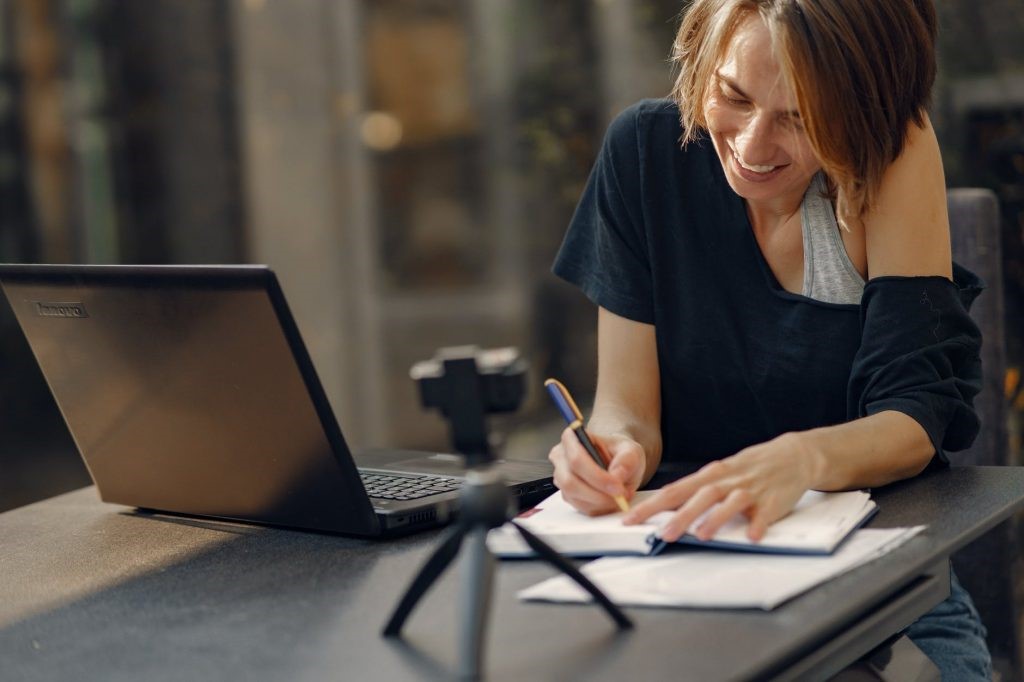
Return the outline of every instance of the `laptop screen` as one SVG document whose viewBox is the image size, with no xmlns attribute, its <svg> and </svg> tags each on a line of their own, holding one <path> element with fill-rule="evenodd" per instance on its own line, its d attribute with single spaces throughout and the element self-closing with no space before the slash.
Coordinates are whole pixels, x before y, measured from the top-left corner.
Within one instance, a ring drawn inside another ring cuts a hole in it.
<svg viewBox="0 0 1024 682">
<path fill-rule="evenodd" d="M 0 281 L 91 474 L 105 501 L 169 511 L 361 533 L 374 533 L 374 514 L 272 272 L 262 267 L 217 268 L 44 266 L 2 267 Z"/>
</svg>

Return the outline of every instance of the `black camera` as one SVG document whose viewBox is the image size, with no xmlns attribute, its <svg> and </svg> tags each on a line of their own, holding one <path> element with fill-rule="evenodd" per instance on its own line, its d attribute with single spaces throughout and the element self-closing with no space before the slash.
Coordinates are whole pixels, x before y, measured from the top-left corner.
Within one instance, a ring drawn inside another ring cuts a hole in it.
<svg viewBox="0 0 1024 682">
<path fill-rule="evenodd" d="M 417 363 L 410 369 L 410 375 L 419 385 L 421 402 L 424 407 L 439 409 L 449 422 L 454 450 L 465 456 L 469 467 L 490 463 L 493 459 L 487 434 L 486 414 L 513 412 L 520 406 L 526 393 L 525 382 L 528 364 L 515 347 L 482 350 L 475 346 L 442 347 L 432 359 Z"/>
</svg>

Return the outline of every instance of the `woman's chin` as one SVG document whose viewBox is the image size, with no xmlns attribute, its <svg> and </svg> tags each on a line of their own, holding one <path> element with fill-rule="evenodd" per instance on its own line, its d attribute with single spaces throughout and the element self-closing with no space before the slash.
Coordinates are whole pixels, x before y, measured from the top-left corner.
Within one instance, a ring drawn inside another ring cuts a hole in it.
<svg viewBox="0 0 1024 682">
<path fill-rule="evenodd" d="M 735 193 L 745 200 L 757 202 L 764 201 L 774 201 L 792 196 L 795 201 L 800 202 L 813 176 L 812 172 L 804 178 L 797 179 L 789 172 L 793 169 L 787 166 L 776 170 L 768 181 L 756 182 L 748 181 L 738 174 L 728 171 L 726 173 L 727 182 Z"/>
<path fill-rule="evenodd" d="M 728 183 L 735 193 L 744 199 L 749 200 L 769 200 L 783 194 L 781 183 L 772 182 L 764 183 L 753 183 L 745 180 L 729 172 L 727 176 Z"/>
</svg>

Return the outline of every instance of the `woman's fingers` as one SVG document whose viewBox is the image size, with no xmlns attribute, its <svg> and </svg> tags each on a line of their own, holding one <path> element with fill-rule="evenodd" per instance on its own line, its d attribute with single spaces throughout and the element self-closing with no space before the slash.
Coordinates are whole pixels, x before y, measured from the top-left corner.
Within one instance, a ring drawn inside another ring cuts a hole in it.
<svg viewBox="0 0 1024 682">
<path fill-rule="evenodd" d="M 742 513 L 751 507 L 754 501 L 752 496 L 746 489 L 736 488 L 727 495 L 724 500 L 711 510 L 696 530 L 696 536 L 702 541 L 710 540 L 723 525 L 738 514 Z"/>
<path fill-rule="evenodd" d="M 770 525 L 787 514 L 807 488 L 808 480 L 794 474 L 791 438 L 780 437 L 767 443 L 747 448 L 728 458 L 709 463 L 697 472 L 667 486 L 650 498 L 636 505 L 623 519 L 628 524 L 643 522 L 656 513 L 671 510 L 675 511 L 659 533 L 666 541 L 676 541 L 700 518 L 700 526 L 694 529 L 695 535 L 704 540 L 712 538 L 721 527 L 737 514 L 744 514 L 749 520 L 747 534 L 752 541 L 761 541 Z"/>
<path fill-rule="evenodd" d="M 645 500 L 632 506 L 631 510 L 624 516 L 623 521 L 627 526 L 644 522 L 651 516 L 661 511 L 678 508 L 685 501 L 686 497 L 680 494 L 672 487 L 676 484 L 671 484 Z"/>
<path fill-rule="evenodd" d="M 787 515 L 791 511 L 792 506 L 786 507 L 776 503 L 772 500 L 766 502 L 756 508 L 750 518 L 747 534 L 749 539 L 755 542 L 759 542 L 765 535 L 769 526 Z"/>
<path fill-rule="evenodd" d="M 694 474 L 687 476 L 667 485 L 657 493 L 643 502 L 634 506 L 624 519 L 625 523 L 630 524 L 641 523 L 654 514 L 659 512 L 678 508 L 686 502 L 704 486 L 713 483 L 727 472 L 724 467 L 718 466 L 722 462 L 712 462 Z"/>
<path fill-rule="evenodd" d="M 604 495 L 612 497 L 626 494 L 625 487 L 621 481 L 595 462 L 580 443 L 572 430 L 568 428 L 562 431 L 561 443 L 565 456 L 565 460 L 572 472 L 594 490 L 599 491 Z"/>
<path fill-rule="evenodd" d="M 642 481 L 646 462 L 644 453 L 641 447 L 635 442 L 622 439 L 613 441 L 605 447 L 611 459 L 607 470 L 611 476 L 623 483 L 626 490 L 626 497 L 631 498 Z"/>
<path fill-rule="evenodd" d="M 554 482 L 564 497 L 574 508 L 588 515 L 598 515 L 617 510 L 617 505 L 609 496 L 593 489 L 578 477 L 574 476 L 571 471 L 564 470 L 555 472 Z"/>
<path fill-rule="evenodd" d="M 602 514 L 618 509 L 612 496 L 625 494 L 625 489 L 621 481 L 599 466 L 591 459 L 570 429 L 564 429 L 560 443 L 553 448 L 549 454 L 549 459 L 555 467 L 554 483 L 562 492 L 564 498 L 577 509 L 591 515 Z"/>
<path fill-rule="evenodd" d="M 753 542 L 759 542 L 763 538 L 767 531 L 768 523 L 764 514 L 755 514 L 748 525 L 747 536 Z"/>
<path fill-rule="evenodd" d="M 569 466 L 563 464 L 555 468 L 553 480 L 565 499 L 575 508 L 584 513 L 591 515 L 606 513 L 617 507 L 610 497 L 592 488 L 584 480 L 577 476 Z"/>
<path fill-rule="evenodd" d="M 686 533 L 697 519 L 713 506 L 723 500 L 729 492 L 724 487 L 716 484 L 710 484 L 700 488 L 670 519 L 659 531 L 659 537 L 668 542 L 673 542 Z"/>
<path fill-rule="evenodd" d="M 660 537 L 666 541 L 673 542 L 690 530 L 694 523 L 705 516 L 693 533 L 702 540 L 709 540 L 724 524 L 737 515 L 745 512 L 753 507 L 756 501 L 753 495 L 745 488 L 733 488 L 717 483 L 713 483 L 701 487 L 691 496 L 683 502 L 676 504 L 676 499 L 666 496 L 664 500 L 649 500 L 634 509 L 642 516 L 651 510 L 645 507 L 649 503 L 656 503 L 656 511 L 679 508 L 669 521 L 663 525 L 659 532 Z M 767 523 L 762 522 L 763 516 L 759 520 L 766 529 Z M 627 517 L 627 522 L 632 516 L 632 512 Z"/>
</svg>

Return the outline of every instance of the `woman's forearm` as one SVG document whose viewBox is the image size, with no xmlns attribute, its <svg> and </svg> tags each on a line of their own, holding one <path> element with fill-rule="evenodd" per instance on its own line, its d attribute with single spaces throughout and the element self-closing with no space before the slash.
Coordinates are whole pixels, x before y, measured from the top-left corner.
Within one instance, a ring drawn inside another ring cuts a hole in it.
<svg viewBox="0 0 1024 682">
<path fill-rule="evenodd" d="M 800 433 L 800 440 L 811 463 L 811 488 L 819 490 L 839 490 L 879 486 L 916 475 L 926 467 L 935 451 L 923 427 L 908 415 L 895 411 L 885 411 L 838 425 L 818 428 Z"/>
<path fill-rule="evenodd" d="M 600 307 L 598 319 L 598 382 L 593 413 L 587 427 L 596 434 L 607 436 L 622 436 L 637 442 L 643 449 L 645 461 L 642 483 L 649 481 L 660 462 L 662 452 L 660 386 L 660 376 L 657 351 L 655 327 L 618 316 Z"/>
</svg>

